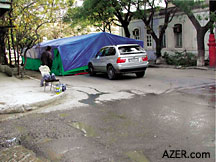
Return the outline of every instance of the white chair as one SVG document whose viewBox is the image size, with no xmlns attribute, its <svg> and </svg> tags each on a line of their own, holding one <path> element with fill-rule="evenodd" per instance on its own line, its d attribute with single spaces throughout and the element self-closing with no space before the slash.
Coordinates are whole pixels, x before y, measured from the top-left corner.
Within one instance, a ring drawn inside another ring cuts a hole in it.
<svg viewBox="0 0 216 162">
<path fill-rule="evenodd" d="M 51 76 L 50 75 L 50 71 L 49 67 L 45 65 L 41 65 L 39 68 L 40 73 L 41 71 L 42 78 L 47 75 Z M 42 85 L 43 83 L 44 87 L 44 92 L 48 83 L 48 86 L 50 82 L 51 83 L 50 86 L 50 92 L 52 88 L 52 83 L 55 82 L 59 82 L 60 85 L 60 80 L 59 79 L 55 79 L 54 80 L 52 79 L 47 80 L 45 79 L 41 81 L 43 81 Z"/>
</svg>

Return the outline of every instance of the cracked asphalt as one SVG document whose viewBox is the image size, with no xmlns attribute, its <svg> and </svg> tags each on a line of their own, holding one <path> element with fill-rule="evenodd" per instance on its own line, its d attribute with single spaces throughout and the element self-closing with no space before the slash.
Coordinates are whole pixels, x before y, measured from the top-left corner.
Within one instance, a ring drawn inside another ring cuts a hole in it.
<svg viewBox="0 0 216 162">
<path fill-rule="evenodd" d="M 187 69 L 183 70 L 177 69 L 159 68 L 149 68 L 144 78 L 138 79 L 133 75 L 127 75 L 123 76 L 118 80 L 111 81 L 107 79 L 105 75 L 98 75 L 94 78 L 87 75 L 77 76 L 65 76 L 60 78 L 62 82 L 67 85 L 67 96 L 63 99 L 55 102 L 42 108 L 23 114 L 7 115 L 8 119 L 0 122 L 0 161 L 4 161 L 16 159 L 14 155 L 20 154 L 16 151 L 24 152 L 23 157 L 31 157 L 35 161 L 92 162 L 165 162 L 173 161 L 178 162 L 184 161 L 189 162 L 215 162 L 215 71 L 211 70 L 207 71 L 203 70 Z M 171 158 L 164 156 L 165 151 L 182 150 L 186 151 L 187 156 Z M 201 153 L 206 152 L 210 154 L 210 158 L 189 158 L 191 152 Z M 37 78 L 37 73 L 29 73 Z"/>
</svg>

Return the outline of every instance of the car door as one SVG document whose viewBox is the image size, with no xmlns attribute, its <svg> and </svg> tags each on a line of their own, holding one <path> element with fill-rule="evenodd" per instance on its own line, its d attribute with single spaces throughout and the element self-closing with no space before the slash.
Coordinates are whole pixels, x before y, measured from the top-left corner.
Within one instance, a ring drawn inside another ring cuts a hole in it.
<svg viewBox="0 0 216 162">
<path fill-rule="evenodd" d="M 109 64 L 114 65 L 116 61 L 116 56 L 115 58 L 116 51 L 114 47 L 108 47 L 104 53 L 103 62 L 103 67 L 102 71 L 105 72 L 107 72 L 107 65 Z"/>
<path fill-rule="evenodd" d="M 97 58 L 97 70 L 103 72 L 104 72 L 104 66 L 106 66 L 105 63 L 105 55 L 107 51 L 108 47 L 103 48 L 100 52 L 101 53 L 97 56 L 96 60 Z"/>
<path fill-rule="evenodd" d="M 99 68 L 101 72 L 106 72 L 107 61 L 107 57 L 109 52 L 109 47 L 105 47 L 100 58 L 99 67 Z"/>
<path fill-rule="evenodd" d="M 95 57 L 92 61 L 94 68 L 95 71 L 100 71 L 100 67 L 101 65 L 100 60 L 104 50 L 104 48 L 100 49 L 100 50 L 96 55 Z"/>
</svg>

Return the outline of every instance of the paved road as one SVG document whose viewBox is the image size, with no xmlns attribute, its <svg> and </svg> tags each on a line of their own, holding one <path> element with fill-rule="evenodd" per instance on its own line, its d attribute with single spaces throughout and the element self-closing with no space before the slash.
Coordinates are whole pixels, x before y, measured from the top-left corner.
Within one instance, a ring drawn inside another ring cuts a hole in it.
<svg viewBox="0 0 216 162">
<path fill-rule="evenodd" d="M 95 77 L 90 77 L 87 75 L 61 77 L 61 81 L 67 84 L 67 96 L 64 100 L 59 101 L 35 111 L 24 114 L 22 114 L 17 118 L 0 123 L 0 139 L 16 139 L 13 145 L 19 144 L 23 147 L 33 151 L 39 159 L 55 161 L 96 162 L 118 161 L 123 162 L 128 162 L 132 161 L 139 162 L 163 162 L 174 161 L 179 162 L 183 161 L 190 162 L 213 162 L 215 158 L 215 136 L 215 72 L 202 70 L 188 69 L 187 70 L 159 68 L 149 68 L 144 78 L 138 79 L 133 75 L 122 76 L 119 80 L 110 81 L 103 75 L 99 75 Z M 203 155 L 203 158 L 187 158 L 194 152 L 198 156 Z M 172 150 L 181 150 L 176 152 L 175 156 L 170 157 Z M 4 150 L 9 145 L 5 144 L 0 150 Z M 7 153 L 10 157 L 11 152 Z M 204 158 L 210 156 L 210 158 Z"/>
</svg>

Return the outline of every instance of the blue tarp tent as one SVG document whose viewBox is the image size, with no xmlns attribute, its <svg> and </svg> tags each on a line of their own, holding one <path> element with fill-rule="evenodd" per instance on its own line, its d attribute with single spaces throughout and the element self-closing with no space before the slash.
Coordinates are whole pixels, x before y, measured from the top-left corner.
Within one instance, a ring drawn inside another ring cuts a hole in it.
<svg viewBox="0 0 216 162">
<path fill-rule="evenodd" d="M 72 37 L 58 39 L 45 42 L 42 43 L 41 44 L 33 48 L 37 48 L 44 49 L 39 51 L 38 57 L 41 57 L 40 56 L 43 51 L 47 46 L 51 46 L 53 50 L 53 54 L 54 58 L 52 70 L 56 75 L 65 75 L 73 73 L 82 70 L 87 69 L 87 66 L 90 59 L 96 55 L 100 48 L 104 46 L 110 45 L 125 44 L 138 44 L 143 47 L 143 41 L 128 38 L 115 35 L 108 33 L 102 32 L 100 33 L 95 33 L 91 34 Z"/>
</svg>

